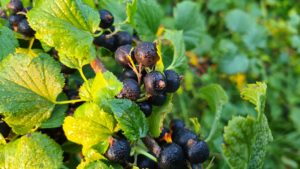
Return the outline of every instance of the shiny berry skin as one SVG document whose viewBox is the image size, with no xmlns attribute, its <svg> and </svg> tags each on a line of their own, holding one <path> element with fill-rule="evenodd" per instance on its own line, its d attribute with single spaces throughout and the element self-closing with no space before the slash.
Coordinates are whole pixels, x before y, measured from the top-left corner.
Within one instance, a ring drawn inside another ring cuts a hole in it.
<svg viewBox="0 0 300 169">
<path fill-rule="evenodd" d="M 151 115 L 152 111 L 152 105 L 148 102 L 142 102 L 137 104 L 139 105 L 139 106 L 141 110 L 145 115 L 147 117 L 149 117 Z"/>
<path fill-rule="evenodd" d="M 109 160 L 113 162 L 121 163 L 125 163 L 130 157 L 130 153 L 131 149 L 129 142 L 124 139 L 120 138 L 122 139 L 111 138 L 109 142 L 110 142 L 110 144 L 109 148 L 105 154 L 108 159 Z"/>
<path fill-rule="evenodd" d="M 35 32 L 30 26 L 27 20 L 28 19 L 22 19 L 18 24 L 18 31 L 22 34 L 26 36 L 31 37 L 33 36 Z"/>
<path fill-rule="evenodd" d="M 200 141 L 193 139 L 189 139 L 187 144 L 185 148 L 185 150 L 188 160 L 193 164 L 202 163 L 206 161 L 209 157 L 209 148 L 206 142 L 202 141 Z"/>
<path fill-rule="evenodd" d="M 187 167 L 184 155 L 182 148 L 178 145 L 174 143 L 170 144 L 168 144 L 163 147 L 160 154 L 158 158 L 158 164 L 159 168 L 164 169 L 187 169 Z"/>
<path fill-rule="evenodd" d="M 184 122 L 182 120 L 178 119 L 173 119 L 170 123 L 170 129 L 174 132 L 179 131 L 179 130 L 184 128 L 185 126 Z"/>
<path fill-rule="evenodd" d="M 138 99 L 140 94 L 140 89 L 138 84 L 137 81 L 136 81 L 132 79 L 127 79 L 123 80 L 123 88 L 120 94 L 122 98 L 126 98 L 134 101 Z"/>
<path fill-rule="evenodd" d="M 9 9 L 14 13 L 15 13 L 19 12 L 23 10 L 23 5 L 21 1 L 22 0 L 12 0 L 7 4 L 7 8 Z"/>
<path fill-rule="evenodd" d="M 2 118 L 0 115 L 0 135 L 1 133 L 4 138 L 8 136 L 10 132 L 11 128 L 3 121 L 2 122 Z"/>
<path fill-rule="evenodd" d="M 151 42 L 141 42 L 135 47 L 134 54 L 135 58 L 137 62 L 142 64 L 144 66 L 149 67 L 153 67 L 159 59 L 159 57 L 157 51 L 156 44 Z"/>
<path fill-rule="evenodd" d="M 165 91 L 166 85 L 166 83 L 164 75 L 158 71 L 153 71 L 149 73 L 144 77 L 144 85 L 146 90 L 148 94 L 153 95 L 158 94 L 164 91 Z"/>
<path fill-rule="evenodd" d="M 167 97 L 166 93 L 160 93 L 158 94 L 153 95 L 149 98 L 149 102 L 153 105 L 157 106 L 161 106 L 166 102 L 167 98 Z"/>
<path fill-rule="evenodd" d="M 107 34 L 104 34 L 100 35 L 101 36 L 95 38 L 93 42 L 96 46 L 104 47 L 105 48 L 111 51 L 115 51 L 117 47 L 116 46 L 116 41 L 114 36 L 111 36 Z"/>
<path fill-rule="evenodd" d="M 189 139 L 197 139 L 197 135 L 193 132 L 187 129 L 183 128 L 184 129 L 180 129 L 177 131 L 172 133 L 173 142 L 183 147 L 186 146 L 187 143 Z"/>
<path fill-rule="evenodd" d="M 180 78 L 178 74 L 174 71 L 172 70 L 167 70 L 165 71 L 164 72 L 164 73 L 167 85 L 166 88 L 166 92 L 172 93 L 177 91 L 180 86 Z"/>
<path fill-rule="evenodd" d="M 129 57 L 131 57 L 130 54 L 131 56 L 131 52 L 132 46 L 130 45 L 125 45 L 118 47 L 116 51 L 115 52 L 115 58 L 116 62 L 123 66 L 124 67 L 129 67 L 130 63 L 130 61 Z"/>
<path fill-rule="evenodd" d="M 21 15 L 12 15 L 8 17 L 8 20 L 11 26 L 18 26 L 18 23 L 25 17 Z"/>
<path fill-rule="evenodd" d="M 132 37 L 128 32 L 124 31 L 122 31 L 118 32 L 115 36 L 116 36 L 117 45 L 119 46 L 126 45 L 131 45 L 133 41 L 132 38 Z"/>
<path fill-rule="evenodd" d="M 141 169 L 157 169 L 158 167 L 157 168 L 157 163 L 147 157 L 143 155 L 139 154 L 137 157 L 137 166 Z"/>
<path fill-rule="evenodd" d="M 133 79 L 137 81 L 138 79 L 136 73 L 131 69 L 126 69 L 122 72 L 121 77 L 121 79 L 123 80 L 126 79 L 130 79 L 128 78 Z"/>
<path fill-rule="evenodd" d="M 103 10 L 105 9 L 99 11 L 101 21 L 100 22 L 100 27 L 104 29 L 106 29 L 112 26 L 113 22 L 114 22 L 114 18 L 112 14 L 112 13 L 107 10 Z"/>
</svg>

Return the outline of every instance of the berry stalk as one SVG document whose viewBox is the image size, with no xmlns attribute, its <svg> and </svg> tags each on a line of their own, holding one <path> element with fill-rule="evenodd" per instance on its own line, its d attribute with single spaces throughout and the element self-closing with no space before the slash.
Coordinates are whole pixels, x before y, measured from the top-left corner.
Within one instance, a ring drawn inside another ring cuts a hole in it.
<svg viewBox="0 0 300 169">
<path fill-rule="evenodd" d="M 159 146 L 155 140 L 149 136 L 145 136 L 147 137 L 142 138 L 142 140 L 146 147 L 158 158 L 160 154 L 161 150 L 160 146 Z"/>
<path fill-rule="evenodd" d="M 102 72 L 106 72 L 107 70 L 104 65 L 102 61 L 97 57 L 97 58 L 93 60 L 90 64 L 95 73 Z"/>
</svg>

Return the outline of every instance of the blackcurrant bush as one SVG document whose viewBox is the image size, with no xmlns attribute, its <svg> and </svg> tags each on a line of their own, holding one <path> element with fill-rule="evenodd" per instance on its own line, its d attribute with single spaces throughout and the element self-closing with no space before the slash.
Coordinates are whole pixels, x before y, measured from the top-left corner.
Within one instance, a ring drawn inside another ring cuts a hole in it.
<svg viewBox="0 0 300 169">
<path fill-rule="evenodd" d="M 183 147 L 186 146 L 187 143 L 189 139 L 197 139 L 197 135 L 193 132 L 187 129 L 183 128 L 175 132 L 173 130 L 172 136 L 173 142 Z"/>
<path fill-rule="evenodd" d="M 27 20 L 28 19 L 22 19 L 18 24 L 18 31 L 22 34 L 26 36 L 30 37 L 34 36 L 35 31 L 31 28 Z"/>
<path fill-rule="evenodd" d="M 5 122 L 1 120 L 1 117 L 0 119 L 0 132 L 4 138 L 8 136 L 11 129 Z"/>
<path fill-rule="evenodd" d="M 140 155 L 137 156 L 137 166 L 141 169 L 156 169 L 158 168 L 157 163 L 145 156 L 140 154 Z"/>
<path fill-rule="evenodd" d="M 110 145 L 109 148 L 105 154 L 108 159 L 109 160 L 113 162 L 122 163 L 126 162 L 130 158 L 130 154 L 131 148 L 129 143 L 127 140 L 120 138 L 111 138 L 109 142 Z"/>
<path fill-rule="evenodd" d="M 94 40 L 94 44 L 97 46 L 103 47 L 109 50 L 114 52 L 115 51 L 117 47 L 116 45 L 116 41 L 114 36 L 111 36 L 106 33 L 101 35 L 100 36 L 95 38 Z"/>
<path fill-rule="evenodd" d="M 130 44 L 128 45 L 132 44 L 132 37 L 128 32 L 124 31 L 122 31 L 118 32 L 115 36 L 116 36 L 116 38 L 118 46 L 126 45 Z"/>
<path fill-rule="evenodd" d="M 136 61 L 144 66 L 149 67 L 150 67 L 154 66 L 159 59 L 159 57 L 157 51 L 156 44 L 151 42 L 144 42 L 140 43 L 135 47 L 134 54 Z"/>
<path fill-rule="evenodd" d="M 166 93 L 160 93 L 158 94 L 153 95 L 149 98 L 149 102 L 153 105 L 157 106 L 161 106 L 166 102 L 167 98 L 167 97 Z"/>
<path fill-rule="evenodd" d="M 104 29 L 106 29 L 112 26 L 113 22 L 114 22 L 114 18 L 112 14 L 112 13 L 107 10 L 104 9 L 99 11 L 101 21 L 100 22 L 100 27 Z"/>
<path fill-rule="evenodd" d="M 22 15 L 12 15 L 8 17 L 8 20 L 11 26 L 18 26 L 18 24 L 23 18 L 24 20 L 24 16 Z"/>
<path fill-rule="evenodd" d="M 174 143 L 170 144 L 164 145 L 158 158 L 158 164 L 159 168 L 164 169 L 186 169 L 187 167 L 186 162 L 182 148 L 178 145 Z"/>
<path fill-rule="evenodd" d="M 180 78 L 179 76 L 175 71 L 171 70 L 168 70 L 164 71 L 164 72 L 167 85 L 166 88 L 166 92 L 172 93 L 176 91 L 177 91 L 180 86 Z"/>
<path fill-rule="evenodd" d="M 153 71 L 149 73 L 144 77 L 144 82 L 145 88 L 148 94 L 153 95 L 160 93 L 164 91 L 166 87 L 166 83 L 164 75 L 158 71 Z"/>
<path fill-rule="evenodd" d="M 7 4 L 7 8 L 9 9 L 14 13 L 16 13 L 23 10 L 23 5 L 21 1 L 22 0 L 12 0 Z"/>
<path fill-rule="evenodd" d="M 131 52 L 132 46 L 130 45 L 124 45 L 119 47 L 118 47 L 115 53 L 115 58 L 116 62 L 120 64 L 124 67 L 128 67 L 130 65 L 130 61 L 129 57 L 131 57 L 130 54 L 131 56 Z"/>
<path fill-rule="evenodd" d="M 123 88 L 120 94 L 121 96 L 121 97 L 129 99 L 134 101 L 138 99 L 140 94 L 140 89 L 138 84 L 137 81 L 136 81 L 132 79 L 126 79 L 124 80 L 123 81 Z"/>
<path fill-rule="evenodd" d="M 122 80 L 130 78 L 136 80 L 137 82 L 138 79 L 136 73 L 131 69 L 126 69 L 122 72 L 121 77 L 121 79 L 124 79 Z"/>
<path fill-rule="evenodd" d="M 185 145 L 185 150 L 188 160 L 193 164 L 202 163 L 208 159 L 209 157 L 209 148 L 206 142 L 202 141 L 200 141 L 193 139 L 189 139 L 186 146 Z"/>
<path fill-rule="evenodd" d="M 152 105 L 148 102 L 142 102 L 137 104 L 139 105 L 139 106 L 141 110 L 145 115 L 147 117 L 149 117 L 151 115 L 152 111 Z"/>
<path fill-rule="evenodd" d="M 178 119 L 173 119 L 170 123 L 170 129 L 174 132 L 179 131 L 179 130 L 184 128 L 185 126 L 184 122 L 182 120 Z"/>
</svg>

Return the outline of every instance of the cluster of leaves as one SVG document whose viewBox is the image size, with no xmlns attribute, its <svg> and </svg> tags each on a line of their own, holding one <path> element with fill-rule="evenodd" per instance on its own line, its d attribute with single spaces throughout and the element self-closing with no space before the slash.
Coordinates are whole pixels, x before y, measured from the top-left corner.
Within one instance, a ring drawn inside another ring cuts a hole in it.
<svg viewBox="0 0 300 169">
<path fill-rule="evenodd" d="M 269 56 L 263 55 L 265 50 L 269 45 L 267 30 L 267 26 L 263 26 L 256 21 L 262 17 L 256 2 L 248 3 L 235 0 L 221 2 L 212 0 L 198 3 L 190 1 L 178 2 L 174 8 L 171 1 L 158 2 L 150 0 L 136 0 L 125 2 L 121 0 L 96 2 L 87 0 L 70 0 L 66 1 L 59 0 L 33 1 L 34 8 L 26 15 L 31 26 L 36 32 L 35 36 L 42 44 L 38 47 L 24 49 L 24 37 L 12 31 L 6 27 L 7 23 L 1 19 L 0 28 L 0 114 L 4 116 L 4 121 L 13 129 L 6 141 L 0 134 L 0 146 L 4 151 L 0 151 L 0 164 L 6 168 L 37 168 L 36 166 L 47 168 L 73 167 L 78 163 L 69 161 L 62 162 L 62 153 L 68 153 L 73 155 L 71 159 L 79 159 L 75 154 L 81 151 L 85 159 L 77 168 L 114 168 L 119 167 L 107 162 L 102 154 L 108 149 L 108 138 L 121 130 L 128 140 L 135 143 L 148 134 L 154 137 L 159 137 L 161 126 L 173 116 L 180 116 L 195 127 L 195 131 L 209 142 L 214 151 L 222 153 L 223 160 L 217 159 L 215 163 L 223 165 L 225 161 L 232 168 L 262 168 L 267 145 L 273 140 L 264 111 L 266 96 L 266 85 L 262 83 L 252 84 L 243 89 L 241 93 L 243 99 L 248 100 L 256 106 L 257 116 L 252 112 L 246 117 L 237 116 L 231 119 L 232 113 L 225 114 L 231 110 L 235 111 L 241 107 L 228 104 L 228 93 L 231 100 L 235 95 L 234 90 L 230 87 L 224 91 L 220 85 L 208 85 L 198 89 L 198 82 L 206 84 L 222 79 L 223 74 L 233 75 L 248 72 L 253 79 L 260 79 L 270 69 L 278 70 L 278 67 L 266 69 L 263 66 L 271 61 Z M 155 107 L 151 116 L 146 118 L 135 103 L 129 100 L 120 100 L 114 98 L 122 89 L 122 83 L 110 72 L 94 74 L 87 65 L 99 55 L 111 71 L 116 72 L 120 71 L 111 61 L 108 52 L 94 47 L 93 40 L 100 21 L 98 13 L 92 8 L 100 8 L 110 10 L 114 15 L 117 28 L 136 33 L 143 41 L 153 41 L 157 39 L 162 58 L 158 65 L 159 69 L 175 69 L 185 74 L 185 81 L 182 89 L 174 98 L 176 104 L 172 104 L 171 98 L 161 107 Z M 65 78 L 61 73 L 61 65 L 48 54 L 53 46 L 58 51 L 60 62 L 67 67 L 77 69 L 76 73 L 67 76 L 67 87 L 78 89 L 78 83 L 82 84 L 80 88 L 78 100 L 63 101 L 66 97 L 62 94 Z M 190 63 L 195 72 L 203 73 L 196 56 L 208 55 L 205 59 L 210 60 L 218 66 L 216 70 L 213 65 L 205 75 L 200 77 L 193 75 L 191 69 L 187 69 L 187 58 L 190 58 Z M 67 139 L 75 143 L 68 142 L 60 143 L 61 147 L 50 138 L 39 132 L 62 126 Z M 73 103 L 85 101 L 71 116 L 67 116 L 65 103 Z M 224 140 L 222 140 L 222 132 L 224 124 L 219 123 L 220 119 L 230 120 L 224 131 Z M 198 104 L 200 98 L 206 100 L 210 110 Z M 291 20 L 291 27 L 297 30 L 297 19 Z M 293 46 L 297 46 L 297 33 L 293 32 Z M 91 79 L 85 80 L 80 79 L 80 74 L 86 74 Z M 6 5 L 8 1 L 0 1 L 2 7 Z M 228 86 L 229 81 L 223 80 L 223 85 Z M 266 63 L 261 59 L 255 56 L 264 56 Z M 291 16 L 298 18 L 296 13 L 291 12 Z M 204 110 L 203 114 L 195 113 L 200 110 Z M 166 116 L 173 109 L 175 113 Z M 278 83 L 270 82 L 272 87 Z M 25 0 L 23 4 L 30 4 Z M 234 5 L 238 9 L 231 9 Z M 274 50 L 276 45 L 269 49 Z M 218 38 L 213 38 L 216 33 Z M 298 115 L 293 112 L 293 117 Z M 279 80 L 276 76 L 273 80 Z M 244 154 L 241 150 L 247 150 Z"/>
</svg>

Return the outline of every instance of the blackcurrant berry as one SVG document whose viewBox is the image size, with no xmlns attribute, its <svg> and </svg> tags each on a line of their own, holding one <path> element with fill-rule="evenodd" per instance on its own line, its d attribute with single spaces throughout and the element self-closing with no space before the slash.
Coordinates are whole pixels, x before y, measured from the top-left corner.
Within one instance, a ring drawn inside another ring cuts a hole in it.
<svg viewBox="0 0 300 169">
<path fill-rule="evenodd" d="M 137 166 L 141 169 L 156 169 L 158 168 L 157 163 L 145 156 L 140 154 L 140 155 L 137 156 Z"/>
<path fill-rule="evenodd" d="M 177 91 L 180 86 L 180 78 L 179 76 L 175 71 L 171 70 L 168 70 L 164 71 L 164 72 L 167 85 L 166 88 L 166 92 L 172 93 L 176 91 Z"/>
<path fill-rule="evenodd" d="M 126 45 L 130 44 L 128 45 L 132 44 L 132 37 L 128 32 L 124 31 L 122 31 L 118 32 L 115 36 L 116 36 L 116 38 L 118 46 Z"/>
<path fill-rule="evenodd" d="M 108 159 L 109 160 L 113 162 L 122 163 L 126 162 L 130 157 L 130 153 L 131 149 L 130 145 L 128 141 L 124 139 L 111 138 L 109 142 L 111 142 L 108 144 L 110 144 L 109 148 L 105 154 Z"/>
<path fill-rule="evenodd" d="M 136 81 L 132 79 L 126 79 L 124 80 L 123 81 L 123 88 L 120 94 L 121 96 L 121 97 L 129 99 L 134 101 L 138 99 L 140 94 L 140 89 L 138 84 L 137 81 Z"/>
<path fill-rule="evenodd" d="M 22 19 L 18 24 L 18 31 L 22 34 L 26 36 L 31 37 L 33 36 L 35 32 L 30 26 L 27 20 L 28 19 Z"/>
<path fill-rule="evenodd" d="M 106 29 L 112 26 L 113 22 L 114 22 L 114 18 L 112 14 L 112 13 L 107 10 L 104 9 L 99 11 L 101 21 L 100 22 L 100 27 L 104 29 Z"/>
<path fill-rule="evenodd" d="M 151 42 L 142 42 L 137 45 L 134 51 L 134 55 L 136 59 L 137 62 L 142 64 L 143 66 L 150 67 L 154 66 L 159 59 L 159 57 L 157 51 L 156 44 Z"/>
<path fill-rule="evenodd" d="M 166 83 L 164 75 L 158 71 L 154 71 L 149 73 L 144 77 L 144 82 L 145 88 L 148 94 L 153 95 L 160 93 L 164 91 L 166 87 Z"/>
<path fill-rule="evenodd" d="M 187 143 L 189 139 L 197 139 L 197 135 L 193 132 L 187 129 L 183 128 L 175 132 L 173 130 L 172 136 L 173 142 L 183 147 L 186 146 Z"/>
<path fill-rule="evenodd" d="M 21 1 L 19 0 L 12 0 L 7 4 L 7 8 L 9 9 L 14 13 L 15 13 L 19 12 L 23 10 L 23 5 Z"/>
<path fill-rule="evenodd" d="M 164 169 L 186 169 L 187 167 L 183 151 L 181 147 L 179 145 L 172 143 L 173 144 L 168 144 L 163 147 L 159 156 L 158 160 L 158 164 L 159 168 Z"/>
<path fill-rule="evenodd" d="M 105 48 L 109 50 L 114 52 L 115 51 L 117 47 L 116 46 L 116 41 L 114 36 L 111 36 L 105 33 L 105 34 L 100 35 L 100 36 L 95 38 L 94 40 L 94 44 L 97 46 L 100 46 Z"/>
<path fill-rule="evenodd" d="M 126 69 L 122 72 L 121 77 L 121 79 L 125 80 L 123 79 L 130 79 L 128 78 L 133 79 L 137 81 L 138 79 L 136 73 L 131 69 Z"/>
<path fill-rule="evenodd" d="M 184 122 L 182 120 L 178 119 L 173 119 L 170 123 L 170 129 L 174 132 L 179 131 L 179 130 L 184 128 L 185 126 Z"/>
<path fill-rule="evenodd" d="M 139 106 L 141 110 L 145 115 L 147 117 L 149 117 L 151 115 L 152 111 L 152 105 L 150 103 L 146 102 L 145 102 L 138 103 Z"/>
<path fill-rule="evenodd" d="M 189 161 L 193 164 L 202 163 L 208 159 L 209 157 L 209 148 L 206 142 L 202 141 L 200 141 L 193 139 L 189 139 L 186 146 L 185 147 L 185 151 Z"/>
<path fill-rule="evenodd" d="M 23 18 L 24 20 L 24 16 L 22 15 L 12 15 L 8 17 L 8 20 L 11 26 L 18 26 L 18 24 Z"/>
<path fill-rule="evenodd" d="M 153 95 L 149 98 L 149 102 L 153 105 L 157 106 L 161 106 L 166 102 L 167 98 L 167 97 L 166 93 L 160 93 L 158 94 Z"/>
<path fill-rule="evenodd" d="M 4 138 L 8 136 L 11 129 L 5 122 L 1 120 L 1 117 L 0 119 L 0 132 Z"/>
<path fill-rule="evenodd" d="M 127 67 L 130 65 L 130 61 L 129 57 L 131 57 L 130 54 L 131 56 L 131 52 L 132 46 L 130 45 L 122 45 L 124 46 L 120 46 L 116 51 L 115 54 L 115 58 L 116 62 L 117 62 L 122 65 L 122 66 Z"/>
</svg>

